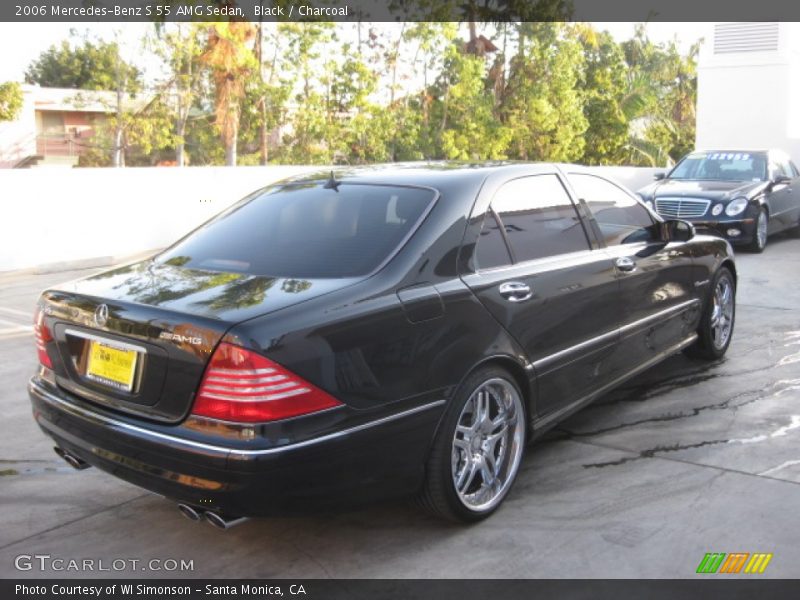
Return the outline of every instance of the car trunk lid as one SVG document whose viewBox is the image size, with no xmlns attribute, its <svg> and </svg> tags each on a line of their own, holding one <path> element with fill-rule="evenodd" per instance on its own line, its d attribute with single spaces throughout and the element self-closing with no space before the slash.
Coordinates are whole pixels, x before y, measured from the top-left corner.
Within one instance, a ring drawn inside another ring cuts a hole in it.
<svg viewBox="0 0 800 600">
<path fill-rule="evenodd" d="M 208 360 L 227 330 L 237 323 L 319 296 L 349 284 L 351 280 L 304 280 L 196 270 L 144 261 L 116 269 L 46 291 L 40 301 L 47 325 L 53 334 L 56 352 L 51 352 L 57 384 L 86 400 L 112 409 L 166 422 L 178 422 L 189 412 Z"/>
</svg>

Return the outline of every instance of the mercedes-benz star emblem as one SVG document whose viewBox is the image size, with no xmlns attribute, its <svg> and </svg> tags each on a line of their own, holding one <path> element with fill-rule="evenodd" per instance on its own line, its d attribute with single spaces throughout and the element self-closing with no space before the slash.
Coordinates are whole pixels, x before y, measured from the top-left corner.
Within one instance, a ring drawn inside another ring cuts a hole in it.
<svg viewBox="0 0 800 600">
<path fill-rule="evenodd" d="M 94 315 L 94 320 L 95 324 L 99 327 L 103 327 L 106 325 L 108 318 L 108 306 L 105 304 L 100 304 L 96 309 Z"/>
</svg>

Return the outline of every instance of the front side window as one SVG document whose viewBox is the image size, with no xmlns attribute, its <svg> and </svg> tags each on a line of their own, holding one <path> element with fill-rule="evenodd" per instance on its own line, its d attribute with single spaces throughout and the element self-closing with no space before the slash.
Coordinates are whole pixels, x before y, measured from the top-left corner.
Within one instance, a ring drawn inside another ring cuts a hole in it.
<svg viewBox="0 0 800 600">
<path fill-rule="evenodd" d="M 579 198 L 587 204 L 597 223 L 607 246 L 653 240 L 653 233 L 651 227 L 654 222 L 649 212 L 636 199 L 614 184 L 604 179 L 589 174 L 570 174 L 569 179 Z"/>
<path fill-rule="evenodd" d="M 778 162 L 780 169 L 780 174 L 781 174 L 787 177 L 792 178 L 795 176 L 789 161 L 788 159 L 778 160 Z"/>
<path fill-rule="evenodd" d="M 513 180 L 503 185 L 492 200 L 491 207 L 498 216 L 511 249 L 514 263 L 589 249 L 589 243 L 574 205 L 557 176 L 553 174 L 526 177 Z"/>
<path fill-rule="evenodd" d="M 270 189 L 246 199 L 211 221 L 157 257 L 158 262 L 189 268 L 277 277 L 320 278 L 354 277 L 369 274 L 394 252 L 412 230 L 433 201 L 435 192 L 427 189 L 394 186 L 341 184 L 335 189 L 327 189 L 318 184 L 298 183 Z"/>
</svg>

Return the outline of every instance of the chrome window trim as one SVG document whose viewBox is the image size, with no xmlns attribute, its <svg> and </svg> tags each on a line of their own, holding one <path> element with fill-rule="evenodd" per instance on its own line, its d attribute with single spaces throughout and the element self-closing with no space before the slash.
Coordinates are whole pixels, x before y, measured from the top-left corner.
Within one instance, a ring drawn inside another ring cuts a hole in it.
<svg viewBox="0 0 800 600">
<path fill-rule="evenodd" d="M 652 321 L 656 321 L 669 315 L 683 311 L 701 303 L 700 299 L 694 298 L 668 308 L 643 318 L 624 325 L 620 329 L 621 337 L 625 335 L 650 324 Z"/>
<path fill-rule="evenodd" d="M 338 438 L 396 420 L 443 405 L 445 400 L 440 400 L 420 406 L 340 431 L 295 443 L 273 448 L 252 450 L 238 449 L 199 442 L 154 431 L 111 418 L 106 416 L 83 408 L 77 405 L 66 401 L 46 390 L 32 378 L 29 383 L 29 392 L 38 398 L 56 407 L 63 408 L 72 414 L 89 420 L 98 421 L 131 432 L 158 440 L 216 453 L 224 457 L 239 458 L 277 454 L 284 452 L 302 448 Z"/>
<path fill-rule="evenodd" d="M 555 362 L 562 358 L 585 349 L 619 338 L 620 328 L 610 331 L 557 352 L 544 357 L 533 362 L 533 366 L 536 372 L 544 371 Z"/>
<path fill-rule="evenodd" d="M 622 338 L 635 331 L 646 326 L 652 322 L 682 311 L 700 303 L 700 299 L 691 299 L 630 323 L 625 324 L 620 327 L 589 339 L 539 359 L 533 362 L 534 370 L 538 372 L 545 369 L 558 360 L 577 352 L 608 341 L 616 337 Z"/>
</svg>

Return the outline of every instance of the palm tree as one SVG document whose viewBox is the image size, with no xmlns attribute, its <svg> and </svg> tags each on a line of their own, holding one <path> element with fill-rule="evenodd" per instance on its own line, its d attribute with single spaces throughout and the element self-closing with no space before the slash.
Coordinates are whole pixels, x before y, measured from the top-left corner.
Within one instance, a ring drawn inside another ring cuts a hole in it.
<svg viewBox="0 0 800 600">
<path fill-rule="evenodd" d="M 645 132 L 655 118 L 651 110 L 655 101 L 655 95 L 652 89 L 651 83 L 646 74 L 639 72 L 632 72 L 628 78 L 628 88 L 620 103 L 620 107 L 628 124 L 629 133 L 626 148 L 629 160 L 632 164 L 654 166 L 668 165 L 670 158 L 663 148 L 645 138 Z"/>
<path fill-rule="evenodd" d="M 246 81 L 255 66 L 255 60 L 250 43 L 256 34 L 256 28 L 252 23 L 241 21 L 210 23 L 207 48 L 201 59 L 211 70 L 215 89 L 215 107 L 216 123 L 225 147 L 226 165 L 235 166 L 237 161 L 237 146 L 241 101 L 244 95 Z"/>
</svg>

